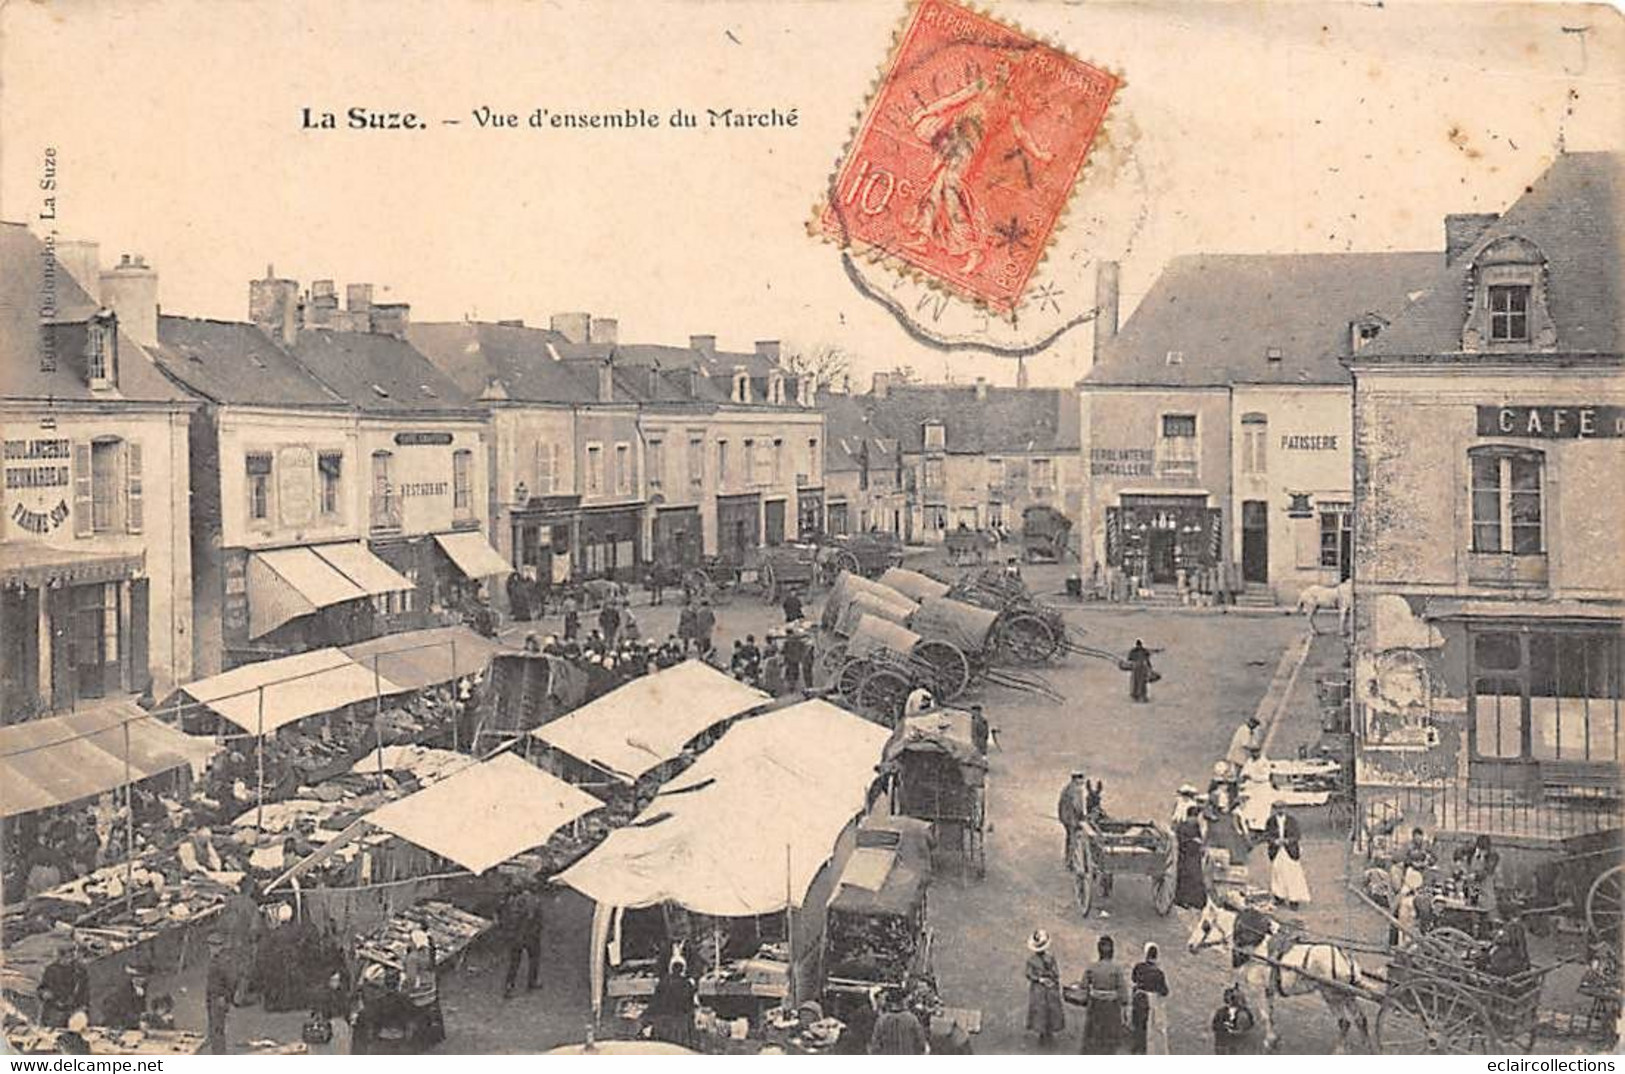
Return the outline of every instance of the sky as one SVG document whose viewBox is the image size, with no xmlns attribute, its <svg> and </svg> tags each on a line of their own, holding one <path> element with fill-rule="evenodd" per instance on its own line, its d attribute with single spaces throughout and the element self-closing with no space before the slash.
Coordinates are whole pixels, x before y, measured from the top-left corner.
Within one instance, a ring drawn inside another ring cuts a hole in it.
<svg viewBox="0 0 1625 1074">
<path fill-rule="evenodd" d="M 791 349 L 841 348 L 859 376 L 905 363 L 929 378 L 1013 380 L 1008 359 L 944 353 L 913 342 L 888 314 L 855 292 L 831 247 L 808 236 L 805 224 L 845 145 L 907 8 L 903 0 L 524 2 L 231 2 L 71 0 L 0 7 L 0 219 L 37 222 L 45 148 L 58 158 L 58 232 L 100 241 L 104 266 L 129 251 L 156 265 L 165 312 L 244 320 L 248 282 L 274 263 L 278 276 L 375 283 L 379 298 L 411 303 L 413 320 L 521 318 L 534 325 L 565 309 L 618 318 L 623 342 L 676 342 L 712 333 L 726 349 L 779 338 Z M 1441 249 L 1444 213 L 1504 209 L 1560 150 L 1618 150 L 1625 135 L 1625 23 L 1614 8 L 1570 5 L 994 2 L 987 9 L 1127 78 L 1107 124 L 1144 176 L 1145 219 L 1123 261 L 1124 318 L 1169 258 L 1185 253 Z M 796 126 L 754 130 L 488 130 L 471 119 L 481 105 L 502 112 L 690 109 L 796 110 Z M 353 106 L 425 116 L 425 131 L 301 130 L 302 109 L 340 113 Z M 1029 362 L 1032 384 L 1070 384 L 1088 369 L 1088 325 Z M 1075 295 L 1092 294 L 1092 280 L 1062 279 Z"/>
</svg>

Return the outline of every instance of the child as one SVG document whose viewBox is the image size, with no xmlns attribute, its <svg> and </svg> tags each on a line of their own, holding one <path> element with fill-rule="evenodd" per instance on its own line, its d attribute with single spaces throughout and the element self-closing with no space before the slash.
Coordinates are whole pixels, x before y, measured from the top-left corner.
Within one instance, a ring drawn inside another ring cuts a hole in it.
<svg viewBox="0 0 1625 1074">
<path fill-rule="evenodd" d="M 1237 987 L 1233 985 L 1224 990 L 1223 1003 L 1214 1013 L 1211 1024 L 1214 1037 L 1214 1054 L 1221 1055 L 1245 1054 L 1246 1041 L 1254 1024 L 1254 1019 Z"/>
</svg>

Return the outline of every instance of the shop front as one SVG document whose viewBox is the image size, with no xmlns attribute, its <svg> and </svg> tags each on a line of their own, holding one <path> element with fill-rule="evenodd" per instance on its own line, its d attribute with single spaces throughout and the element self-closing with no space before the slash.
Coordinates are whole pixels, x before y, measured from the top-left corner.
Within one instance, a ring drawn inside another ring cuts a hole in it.
<svg viewBox="0 0 1625 1074">
<path fill-rule="evenodd" d="M 4 723 L 38 712 L 66 710 L 83 700 L 144 689 L 148 684 L 148 593 L 143 554 L 101 554 L 8 543 L 0 548 L 0 680 L 5 698 Z"/>
<path fill-rule="evenodd" d="M 642 504 L 632 504 L 584 509 L 581 514 L 580 533 L 580 562 L 574 576 L 578 578 L 608 578 L 620 581 L 635 581 L 639 576 L 642 560 L 641 550 Z"/>
<path fill-rule="evenodd" d="M 698 565 L 703 557 L 703 540 L 701 515 L 697 506 L 661 507 L 655 513 L 652 533 L 654 561 L 660 565 L 676 568 L 690 568 Z"/>
<path fill-rule="evenodd" d="M 761 500 L 758 494 L 717 497 L 718 557 L 726 563 L 743 563 L 748 553 L 758 546 L 761 529 Z"/>
<path fill-rule="evenodd" d="M 522 508 L 515 508 L 510 513 L 513 555 L 512 564 L 517 574 L 525 581 L 562 585 L 572 574 L 572 551 L 576 543 L 576 533 L 580 520 L 580 497 L 576 495 L 550 495 L 528 498 Z"/>
<path fill-rule="evenodd" d="M 798 541 L 809 542 L 824 534 L 824 490 L 820 488 L 803 488 L 798 490 L 798 524 L 797 529 Z"/>
<path fill-rule="evenodd" d="M 1124 570 L 1127 574 L 1161 584 L 1176 583 L 1182 571 L 1188 576 L 1195 571 L 1216 568 L 1221 561 L 1222 539 L 1222 510 L 1208 507 L 1207 493 L 1121 493 L 1119 506 L 1106 508 L 1106 552 L 1108 565 Z"/>
<path fill-rule="evenodd" d="M 362 541 L 257 550 L 233 550 L 226 560 L 226 595 L 224 621 L 228 664 L 235 665 L 254 660 L 363 641 L 376 635 L 395 616 L 406 615 L 416 608 L 416 579 L 391 566 Z"/>
</svg>

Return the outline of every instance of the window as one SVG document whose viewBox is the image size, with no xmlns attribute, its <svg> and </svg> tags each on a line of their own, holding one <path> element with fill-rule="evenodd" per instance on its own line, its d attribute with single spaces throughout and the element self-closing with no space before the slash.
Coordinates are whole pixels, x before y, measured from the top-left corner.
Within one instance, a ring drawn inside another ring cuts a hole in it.
<svg viewBox="0 0 1625 1074">
<path fill-rule="evenodd" d="M 324 451 L 318 454 L 318 469 L 320 481 L 320 513 L 324 516 L 333 517 L 340 514 L 342 465 L 343 457 L 341 452 Z"/>
<path fill-rule="evenodd" d="M 264 522 L 270 519 L 270 497 L 272 466 L 272 457 L 270 453 L 253 452 L 246 455 L 246 475 L 249 517 L 253 521 Z"/>
<path fill-rule="evenodd" d="M 112 378 L 111 373 L 113 363 L 112 350 L 116 336 L 115 324 L 102 320 L 93 320 L 88 326 L 86 350 L 87 379 L 91 387 L 107 387 Z"/>
<path fill-rule="evenodd" d="M 945 426 L 940 422 L 929 422 L 924 425 L 923 433 L 924 441 L 924 447 L 926 451 L 945 451 Z"/>
<path fill-rule="evenodd" d="M 596 494 L 602 492 L 604 485 L 603 454 L 602 446 L 597 444 L 588 444 L 586 451 L 587 464 L 586 485 L 586 494 Z"/>
<path fill-rule="evenodd" d="M 376 451 L 371 455 L 372 469 L 372 491 L 370 517 L 370 525 L 374 528 L 398 528 L 401 524 L 401 505 L 392 481 L 392 454 L 387 451 Z"/>
<path fill-rule="evenodd" d="M 1345 551 L 1352 539 L 1352 514 L 1346 511 L 1322 511 L 1319 515 L 1320 542 L 1319 547 L 1319 565 L 1323 568 L 1343 569 L 1345 561 Z"/>
<path fill-rule="evenodd" d="M 631 493 L 633 484 L 632 461 L 630 445 L 625 443 L 617 443 L 615 447 L 615 490 L 617 494 L 625 495 Z"/>
<path fill-rule="evenodd" d="M 1522 760 L 1616 764 L 1620 759 L 1621 634 L 1616 630 L 1536 629 L 1474 632 L 1471 652 L 1474 681 L 1471 734 L 1474 758 L 1484 760 Z"/>
<path fill-rule="evenodd" d="M 558 475 L 558 444 L 539 441 L 534 445 L 533 458 L 533 483 L 531 490 L 533 495 L 548 495 L 555 492 Z"/>
<path fill-rule="evenodd" d="M 1530 339 L 1529 318 L 1531 286 L 1522 284 L 1489 285 L 1488 292 L 1490 315 L 1490 337 L 1492 342 L 1526 342 Z"/>
<path fill-rule="evenodd" d="M 663 441 L 659 439 L 649 439 L 646 445 L 646 460 L 647 484 L 652 491 L 662 489 L 664 482 L 665 463 L 663 448 Z"/>
<path fill-rule="evenodd" d="M 772 443 L 771 476 L 772 484 L 777 485 L 783 483 L 783 439 L 775 438 Z"/>
<path fill-rule="evenodd" d="M 1242 415 L 1242 469 L 1244 473 L 1261 474 L 1267 472 L 1268 428 L 1266 415 L 1254 412 Z"/>
<path fill-rule="evenodd" d="M 458 450 L 453 453 L 453 508 L 455 513 L 465 516 L 472 512 L 472 468 L 473 458 L 471 450 Z"/>
<path fill-rule="evenodd" d="M 929 505 L 924 508 L 924 518 L 927 528 L 940 531 L 946 528 L 947 507 L 938 505 Z"/>
<path fill-rule="evenodd" d="M 92 442 L 91 449 L 92 532 L 97 533 L 108 533 L 122 528 L 120 506 L 121 475 L 120 468 L 122 440 L 109 439 Z"/>
<path fill-rule="evenodd" d="M 717 445 L 717 481 L 719 487 L 727 487 L 730 481 L 729 462 L 729 445 L 727 440 L 718 440 Z"/>
<path fill-rule="evenodd" d="M 688 442 L 688 474 L 691 487 L 698 489 L 703 487 L 704 481 L 704 437 L 691 437 Z"/>
<path fill-rule="evenodd" d="M 987 518 L 989 526 L 995 528 L 1001 527 L 1005 524 L 1003 504 L 995 502 L 987 505 Z"/>
<path fill-rule="evenodd" d="M 1516 555 L 1537 555 L 1543 552 L 1542 518 L 1543 454 L 1527 449 L 1491 447 L 1470 450 L 1472 518 L 1472 551 L 1479 553 L 1510 553 Z"/>
<path fill-rule="evenodd" d="M 808 438 L 808 461 L 806 473 L 810 484 L 817 487 L 821 482 L 821 464 L 820 443 L 817 437 Z"/>
<path fill-rule="evenodd" d="M 757 460 L 754 439 L 745 439 L 743 442 L 742 471 L 745 482 L 749 484 L 756 482 L 758 477 L 756 468 Z"/>
<path fill-rule="evenodd" d="M 928 458 L 922 461 L 922 483 L 925 488 L 932 489 L 940 489 L 945 485 L 944 474 L 944 461 L 939 458 Z"/>
<path fill-rule="evenodd" d="M 1054 465 L 1052 459 L 1044 458 L 1034 458 L 1031 465 L 1031 486 L 1035 491 L 1053 489 L 1055 485 L 1054 480 Z"/>
<path fill-rule="evenodd" d="M 1158 457 L 1157 462 L 1158 473 L 1163 476 L 1194 476 L 1198 473 L 1197 458 L 1197 436 L 1196 419 L 1195 415 L 1168 414 L 1161 417 L 1161 434 L 1157 446 Z"/>
<path fill-rule="evenodd" d="M 1360 350 L 1368 343 L 1379 335 L 1382 325 L 1375 321 L 1354 322 L 1353 328 L 1352 349 L 1356 352 Z"/>
<path fill-rule="evenodd" d="M 1005 465 L 1003 458 L 989 458 L 987 462 L 989 487 L 993 489 L 1002 489 L 1006 482 Z"/>
</svg>

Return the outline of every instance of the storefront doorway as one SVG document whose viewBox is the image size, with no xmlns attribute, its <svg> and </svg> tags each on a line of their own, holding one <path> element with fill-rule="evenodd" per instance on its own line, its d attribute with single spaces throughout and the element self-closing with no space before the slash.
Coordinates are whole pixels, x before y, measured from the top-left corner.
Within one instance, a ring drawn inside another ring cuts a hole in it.
<svg viewBox="0 0 1625 1074">
<path fill-rule="evenodd" d="M 1242 568 L 1244 581 L 1251 583 L 1268 583 L 1269 576 L 1268 506 L 1266 501 L 1248 500 L 1242 502 Z"/>
<path fill-rule="evenodd" d="M 775 500 L 764 503 L 764 520 L 765 544 L 769 546 L 783 545 L 785 536 L 786 504 L 784 500 Z"/>
</svg>

